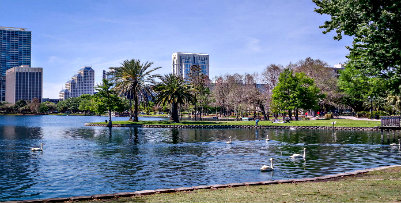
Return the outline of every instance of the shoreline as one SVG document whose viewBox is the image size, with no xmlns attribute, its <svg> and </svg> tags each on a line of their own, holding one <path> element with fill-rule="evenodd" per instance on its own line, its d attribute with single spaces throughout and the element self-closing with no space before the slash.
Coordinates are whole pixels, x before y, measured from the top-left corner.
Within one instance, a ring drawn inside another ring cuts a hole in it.
<svg viewBox="0 0 401 203">
<path fill-rule="evenodd" d="M 374 171 L 378 171 L 392 168 L 397 167 L 401 167 L 401 165 L 391 165 L 389 166 L 385 166 L 379 167 L 353 171 L 330 175 L 321 176 L 312 178 L 292 179 L 277 180 L 271 181 L 248 182 L 223 184 L 207 185 L 196 186 L 165 189 L 145 190 L 138 191 L 132 192 L 124 192 L 109 194 L 99 194 L 88 196 L 79 196 L 59 198 L 53 198 L 32 200 L 10 201 L 5 201 L 11 203 L 34 203 L 57 202 L 81 201 L 102 200 L 109 200 L 116 199 L 124 197 L 137 197 L 165 193 L 170 193 L 185 192 L 203 189 L 213 189 L 229 188 L 247 186 L 259 186 L 264 185 L 285 184 L 289 184 L 311 182 L 319 182 L 334 181 L 349 177 L 355 176 L 362 175 L 366 173 Z"/>
<path fill-rule="evenodd" d="M 353 131 L 351 130 L 366 131 L 379 131 L 382 129 L 379 127 L 343 127 L 321 126 L 287 126 L 265 125 L 257 125 L 259 126 L 253 125 L 203 125 L 199 124 L 195 125 L 180 125 L 158 124 L 113 124 L 112 127 L 131 127 L 154 128 L 202 128 L 206 129 L 237 128 L 249 128 L 259 129 L 263 128 L 268 129 L 296 129 L 294 130 L 300 129 L 323 130 L 348 130 Z M 85 126 L 107 127 L 107 124 L 91 123 L 85 123 Z"/>
</svg>

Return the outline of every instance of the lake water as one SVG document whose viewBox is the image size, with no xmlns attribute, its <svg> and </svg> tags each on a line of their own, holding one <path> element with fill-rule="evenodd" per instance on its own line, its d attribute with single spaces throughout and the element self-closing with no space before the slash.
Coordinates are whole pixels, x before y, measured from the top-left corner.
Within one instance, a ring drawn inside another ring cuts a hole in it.
<svg viewBox="0 0 401 203">
<path fill-rule="evenodd" d="M 162 188 L 167 188 L 240 182 L 311 177 L 401 163 L 400 147 L 392 147 L 387 144 L 396 140 L 398 135 L 389 134 L 382 136 L 380 132 L 309 130 L 231 129 L 191 129 L 119 128 L 89 127 L 84 126 L 85 122 L 105 121 L 105 117 L 87 116 L 0 116 L 0 201 L 50 198 L 100 194 Z M 269 158 L 275 158 L 275 172 L 262 173 L 258 169 L 264 164 L 269 164 Z M 303 148 L 306 148 L 306 160 L 294 160 L 288 157 L 294 153 L 302 153 Z M 44 152 L 31 152 L 30 147 L 37 147 L 44 142 Z M 271 140 L 267 144 L 265 140 L 267 134 Z M 232 144 L 225 143 L 232 136 Z M 127 120 L 127 118 L 113 118 L 117 120 Z M 140 118 L 150 120 L 155 118 Z"/>
</svg>

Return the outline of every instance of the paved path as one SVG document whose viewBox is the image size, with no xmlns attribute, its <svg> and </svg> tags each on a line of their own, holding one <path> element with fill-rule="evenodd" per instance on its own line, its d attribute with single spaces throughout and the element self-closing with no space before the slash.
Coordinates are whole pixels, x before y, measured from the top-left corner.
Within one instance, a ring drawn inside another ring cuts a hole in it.
<svg viewBox="0 0 401 203">
<path fill-rule="evenodd" d="M 363 118 L 359 118 L 352 116 L 339 116 L 340 119 L 346 119 L 355 120 L 359 120 L 374 121 L 380 121 L 380 119 L 375 119 Z"/>
</svg>

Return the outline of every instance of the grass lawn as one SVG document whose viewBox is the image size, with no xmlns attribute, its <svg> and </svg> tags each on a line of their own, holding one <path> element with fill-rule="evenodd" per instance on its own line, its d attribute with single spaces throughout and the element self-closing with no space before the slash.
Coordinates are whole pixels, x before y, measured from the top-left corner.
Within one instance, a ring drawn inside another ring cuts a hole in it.
<svg viewBox="0 0 401 203">
<path fill-rule="evenodd" d="M 311 182 L 292 184 L 283 184 L 259 186 L 249 186 L 211 190 L 197 190 L 190 192 L 183 192 L 163 194 L 157 194 L 153 195 L 129 198 L 123 198 L 106 201 L 109 202 L 397 202 L 401 201 L 401 167 L 396 167 L 379 171 L 370 172 L 362 176 L 345 178 L 340 180 L 324 182 Z"/>
<path fill-rule="evenodd" d="M 351 120 L 347 119 L 333 119 L 329 120 L 312 120 L 292 121 L 289 123 L 273 123 L 270 121 L 260 121 L 258 125 L 269 126 L 332 126 L 331 122 L 336 121 L 335 127 L 373 127 L 380 126 L 380 121 Z M 185 120 L 178 123 L 173 123 L 170 121 L 141 121 L 137 122 L 125 121 L 113 121 L 113 124 L 139 124 L 144 125 L 142 124 L 153 125 L 255 125 L 255 121 L 185 121 Z M 105 124 L 105 122 L 98 122 L 94 124 Z"/>
</svg>

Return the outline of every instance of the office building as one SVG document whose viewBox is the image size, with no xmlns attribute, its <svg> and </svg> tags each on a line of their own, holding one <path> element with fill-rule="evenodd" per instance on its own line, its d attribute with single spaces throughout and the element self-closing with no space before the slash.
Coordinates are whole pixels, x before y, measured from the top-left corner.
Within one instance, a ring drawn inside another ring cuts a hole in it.
<svg viewBox="0 0 401 203">
<path fill-rule="evenodd" d="M 193 65 L 199 65 L 200 68 L 202 73 L 208 77 L 209 77 L 209 55 L 207 54 L 193 53 L 189 53 L 177 52 L 172 54 L 172 64 L 173 74 L 181 76 L 183 79 L 187 79 L 190 72 L 190 67 Z"/>
<path fill-rule="evenodd" d="M 114 67 L 110 67 L 109 70 L 103 70 L 102 78 L 105 79 L 109 80 L 109 81 L 113 79 L 115 71 L 116 68 Z"/>
<path fill-rule="evenodd" d="M 27 31 L 27 30 L 23 28 L 3 27 L 0 26 L 0 101 L 5 101 L 5 95 L 6 83 L 5 81 L 6 71 L 11 68 L 20 66 L 22 65 L 31 66 L 31 31 Z"/>
<path fill-rule="evenodd" d="M 16 101 L 22 100 L 26 100 L 30 101 L 35 98 L 39 99 L 40 102 L 42 98 L 43 82 L 43 69 L 38 67 L 39 68 L 30 67 L 26 65 L 22 65 L 22 66 L 9 69 L 6 72 L 6 90 L 5 101 L 9 103 L 15 104 Z"/>
<path fill-rule="evenodd" d="M 73 97 L 78 97 L 84 94 L 88 94 L 93 95 L 94 93 L 94 70 L 90 67 L 82 67 L 78 72 L 78 74 L 74 75 L 71 80 L 67 81 L 65 84 L 65 89 L 61 90 L 59 94 L 59 99 L 64 100 Z"/>
</svg>

